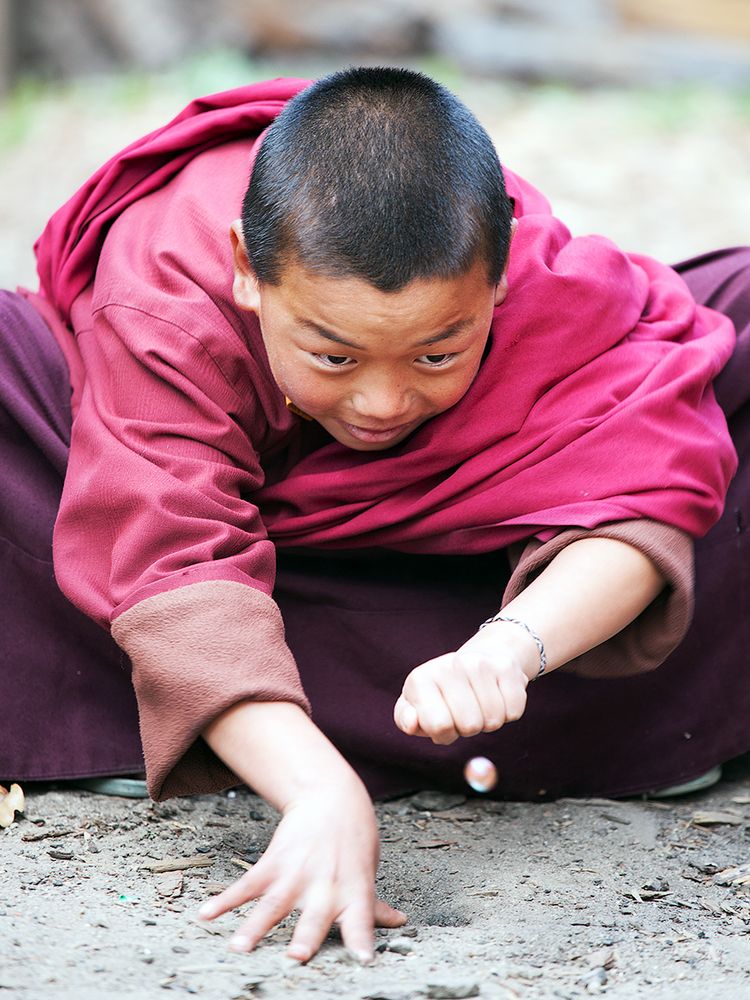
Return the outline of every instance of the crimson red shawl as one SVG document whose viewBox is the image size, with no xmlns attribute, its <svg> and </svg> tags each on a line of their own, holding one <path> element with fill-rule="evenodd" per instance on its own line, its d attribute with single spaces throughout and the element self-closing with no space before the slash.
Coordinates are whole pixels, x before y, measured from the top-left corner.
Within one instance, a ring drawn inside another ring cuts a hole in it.
<svg viewBox="0 0 750 1000">
<path fill-rule="evenodd" d="M 544 529 L 645 517 L 667 523 L 700 536 L 719 518 L 737 458 L 710 383 L 730 357 L 735 335 L 727 318 L 695 304 L 681 279 L 669 268 L 643 256 L 623 253 L 603 237 L 573 238 L 536 190 L 506 169 L 506 182 L 519 222 L 511 253 L 508 296 L 494 315 L 488 351 L 475 381 L 459 404 L 424 424 L 406 442 L 384 452 L 358 453 L 333 441 L 303 458 L 282 481 L 260 488 L 256 497 L 270 535 L 279 545 L 350 547 L 377 545 L 424 552 L 474 552 L 494 549 Z M 99 170 L 52 219 L 36 246 L 42 292 L 67 323 L 71 303 L 92 279 L 108 226 L 130 203 L 167 182 L 195 155 L 216 144 L 260 132 L 306 81 L 277 79 L 195 101 L 168 125 L 133 144 Z"/>
</svg>

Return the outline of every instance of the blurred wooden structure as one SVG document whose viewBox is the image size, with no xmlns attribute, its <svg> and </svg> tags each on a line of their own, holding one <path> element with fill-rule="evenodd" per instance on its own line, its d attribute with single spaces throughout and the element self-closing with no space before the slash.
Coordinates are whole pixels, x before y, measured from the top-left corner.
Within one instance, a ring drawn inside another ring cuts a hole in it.
<svg viewBox="0 0 750 1000">
<path fill-rule="evenodd" d="M 652 85 L 693 82 L 750 87 L 750 0 L 460 0 L 252 0 L 0 0 L 0 93 L 16 73 L 30 73 L 54 79 L 128 69 L 161 70 L 211 48 L 234 49 L 272 62 L 282 56 L 334 55 L 350 61 L 373 59 L 398 63 L 429 54 L 448 61 L 469 73 L 533 81 L 553 80 L 580 85 Z"/>
<path fill-rule="evenodd" d="M 750 41 L 750 2 L 746 0 L 615 0 L 625 22 L 642 27 L 673 30 L 730 39 L 745 39 Z"/>
<path fill-rule="evenodd" d="M 10 83 L 13 71 L 11 66 L 12 52 L 10 14 L 10 0 L 0 0 L 0 95 L 6 90 Z"/>
</svg>

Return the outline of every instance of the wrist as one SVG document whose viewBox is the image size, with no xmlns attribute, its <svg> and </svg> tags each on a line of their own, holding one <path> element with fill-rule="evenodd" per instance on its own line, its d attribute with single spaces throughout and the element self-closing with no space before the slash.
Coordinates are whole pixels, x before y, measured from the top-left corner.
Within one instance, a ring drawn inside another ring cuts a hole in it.
<svg viewBox="0 0 750 1000">
<path fill-rule="evenodd" d="M 532 681 L 546 670 L 547 663 L 541 638 L 527 626 L 516 621 L 503 619 L 494 620 L 490 619 L 482 625 L 475 636 L 480 637 L 492 648 L 502 648 L 510 653 L 528 681 Z"/>
<path fill-rule="evenodd" d="M 361 781 L 346 760 L 299 706 L 285 702 L 241 702 L 225 711 L 203 731 L 204 738 L 219 757 L 247 784 L 280 812 L 287 810 L 292 803 L 312 790 L 320 792 L 325 788 L 351 788 L 354 783 L 361 785 Z"/>
</svg>

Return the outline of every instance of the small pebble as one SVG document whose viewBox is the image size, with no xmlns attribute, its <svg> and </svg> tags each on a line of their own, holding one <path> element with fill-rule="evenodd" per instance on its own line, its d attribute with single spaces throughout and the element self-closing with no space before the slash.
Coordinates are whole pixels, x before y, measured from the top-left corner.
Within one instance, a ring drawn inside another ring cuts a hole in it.
<svg viewBox="0 0 750 1000">
<path fill-rule="evenodd" d="M 189 954 L 189 949 L 183 946 L 176 945 L 172 947 L 172 952 L 180 954 Z"/>
<path fill-rule="evenodd" d="M 405 937 L 400 936 L 392 939 L 385 944 L 388 951 L 401 955 L 406 955 L 412 953 L 414 949 L 414 945 L 412 941 Z"/>
<path fill-rule="evenodd" d="M 361 1000 L 410 1000 L 415 996 L 414 991 L 409 989 L 405 990 L 398 987 L 390 988 L 386 987 L 377 989 L 373 992 L 366 994 Z"/>
<path fill-rule="evenodd" d="M 589 993 L 598 993 L 602 987 L 606 985 L 608 981 L 608 976 L 606 970 L 602 967 L 591 969 L 578 980 L 578 985 L 583 986 Z"/>
<path fill-rule="evenodd" d="M 441 792 L 428 790 L 416 794 L 411 797 L 409 801 L 411 808 L 420 811 L 439 811 L 451 809 L 466 802 L 466 797 L 464 796 Z"/>
<path fill-rule="evenodd" d="M 427 984 L 426 996 L 432 1000 L 464 1000 L 464 998 L 469 998 L 479 996 L 480 991 L 479 984 L 475 982 L 460 982 L 452 984 L 443 983 L 439 984 Z"/>
</svg>

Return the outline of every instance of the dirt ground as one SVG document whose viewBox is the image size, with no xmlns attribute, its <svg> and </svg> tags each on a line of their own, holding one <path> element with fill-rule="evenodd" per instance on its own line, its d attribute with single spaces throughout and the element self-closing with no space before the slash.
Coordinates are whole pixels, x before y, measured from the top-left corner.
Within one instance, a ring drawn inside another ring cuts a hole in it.
<svg viewBox="0 0 750 1000">
<path fill-rule="evenodd" d="M 230 914 L 211 925 L 200 925 L 193 916 L 200 902 L 239 876 L 266 846 L 276 824 L 273 810 L 244 790 L 156 804 L 58 788 L 31 790 L 25 815 L 0 835 L 0 995 L 32 1000 L 60 997 L 99 1000 L 110 997 L 159 998 L 167 991 L 215 1000 L 302 997 L 385 1000 L 428 997 L 573 998 L 602 994 L 613 1000 L 747 1000 L 750 990 L 750 764 L 750 757 L 732 764 L 725 779 L 711 791 L 674 801 L 583 799 L 530 804 L 493 802 L 429 792 L 381 804 L 378 809 L 382 839 L 380 895 L 409 914 L 409 925 L 397 931 L 378 931 L 376 962 L 367 968 L 353 963 L 334 934 L 306 967 L 284 957 L 292 920 L 286 921 L 249 956 L 230 954 L 226 945 L 239 917 Z M 157 861 L 183 863 L 200 865 L 164 873 L 153 870 Z"/>
<path fill-rule="evenodd" d="M 226 916 L 208 929 L 192 917 L 201 900 L 233 879 L 262 852 L 275 826 L 272 810 L 244 791 L 157 804 L 55 788 L 28 789 L 27 813 L 0 835 L 0 997 L 159 998 L 169 991 L 217 1000 L 308 996 L 400 1000 L 413 997 L 570 998 L 600 993 L 615 1000 L 738 1000 L 750 997 L 750 880 L 731 870 L 750 863 L 750 760 L 734 763 L 721 785 L 701 795 L 668 802 L 576 800 L 526 804 L 416 796 L 379 806 L 384 848 L 379 885 L 384 898 L 410 913 L 406 930 L 379 933 L 377 961 L 366 969 L 353 964 L 333 937 L 306 968 L 284 959 L 290 924 L 282 925 L 252 956 L 233 956 L 225 946 L 238 918 Z M 575 92 L 449 80 L 491 129 L 504 160 L 542 188 L 575 232 L 602 231 L 628 248 L 675 261 L 711 247 L 746 242 L 750 231 L 750 101 L 720 92 Z M 166 81 L 116 81 L 91 88 L 17 96 L 0 109 L 0 285 L 34 284 L 31 243 L 47 217 L 107 155 L 175 114 L 189 97 L 239 83 L 231 74 L 209 79 L 196 72 Z M 163 873 L 152 871 L 155 860 L 197 858 L 201 866 Z"/>
</svg>

